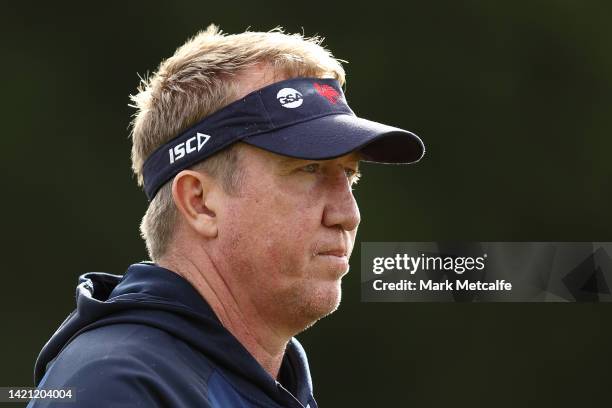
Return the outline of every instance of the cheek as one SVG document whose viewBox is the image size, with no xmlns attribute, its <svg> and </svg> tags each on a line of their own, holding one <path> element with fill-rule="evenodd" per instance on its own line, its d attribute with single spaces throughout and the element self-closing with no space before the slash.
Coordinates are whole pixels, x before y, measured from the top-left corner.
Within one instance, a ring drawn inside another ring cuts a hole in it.
<svg viewBox="0 0 612 408">
<path fill-rule="evenodd" d="M 246 192 L 241 197 L 233 199 L 226 208 L 219 231 L 219 236 L 224 242 L 219 244 L 233 249 L 227 256 L 233 258 L 231 262 L 239 262 L 242 269 L 256 269 L 268 274 L 301 274 L 301 268 L 311 255 L 321 223 L 319 211 L 312 206 L 312 200 L 298 200 L 295 196 L 276 190 L 275 192 L 269 191 L 257 194 Z"/>
<path fill-rule="evenodd" d="M 242 197 L 226 207 L 226 211 L 219 227 L 219 235 L 221 248 L 231 248 L 231 253 L 227 256 L 241 262 L 243 268 L 266 269 L 270 274 L 279 269 L 286 269 L 292 265 L 296 266 L 303 262 L 302 258 L 309 254 L 310 248 L 313 244 L 314 232 L 313 228 L 309 227 L 314 219 L 308 220 L 304 219 L 304 213 L 297 204 L 292 203 L 284 196 L 276 194 L 262 197 Z"/>
</svg>

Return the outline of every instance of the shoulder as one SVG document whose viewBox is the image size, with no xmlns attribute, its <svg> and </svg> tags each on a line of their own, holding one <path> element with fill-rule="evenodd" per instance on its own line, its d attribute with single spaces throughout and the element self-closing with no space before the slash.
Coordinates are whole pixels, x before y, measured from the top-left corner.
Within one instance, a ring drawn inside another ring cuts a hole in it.
<svg viewBox="0 0 612 408">
<path fill-rule="evenodd" d="M 140 324 L 126 324 L 122 323 L 99 327 L 82 333 L 73 339 L 50 365 L 39 387 L 44 388 L 62 387 L 74 389 L 77 401 L 87 401 L 87 406 L 145 406 L 149 407 L 164 406 L 187 406 L 195 402 L 199 406 L 207 406 L 207 382 L 213 368 L 207 359 L 187 344 L 164 330 Z"/>
<path fill-rule="evenodd" d="M 210 365 L 205 357 L 188 344 L 165 330 L 142 324 L 128 323 L 119 323 L 100 327 L 86 331 L 80 334 L 64 348 L 60 355 L 63 360 L 70 360 L 79 365 L 93 360 L 103 362 L 109 359 L 120 360 L 127 364 L 131 363 L 137 366 L 145 366 L 158 372 L 162 369 L 187 371 L 191 368 L 196 368 L 193 360 L 198 360 L 197 368 L 206 367 Z"/>
</svg>

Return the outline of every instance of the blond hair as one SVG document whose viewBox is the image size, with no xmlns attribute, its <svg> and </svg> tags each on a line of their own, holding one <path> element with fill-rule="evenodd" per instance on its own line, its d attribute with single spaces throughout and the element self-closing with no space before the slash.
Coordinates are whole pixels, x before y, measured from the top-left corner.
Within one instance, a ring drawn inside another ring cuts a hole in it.
<svg viewBox="0 0 612 408">
<path fill-rule="evenodd" d="M 137 110 L 132 121 L 132 167 L 139 185 L 143 185 L 142 165 L 152 152 L 204 118 L 239 98 L 237 83 L 233 78 L 242 71 L 261 63 L 269 64 L 275 73 L 287 78 L 298 77 L 333 77 L 343 85 L 345 81 L 345 73 L 338 59 L 322 46 L 322 37 L 305 37 L 299 34 L 285 34 L 280 27 L 267 32 L 251 32 L 229 35 L 225 34 L 214 25 L 210 25 L 206 30 L 200 32 L 176 50 L 175 54 L 161 63 L 157 71 L 147 78 L 142 79 L 136 95 L 131 95 L 132 105 Z M 171 192 L 172 181 L 168 181 L 157 193 L 149 205 L 140 227 L 150 258 L 155 262 L 166 253 L 172 238 L 178 214 Z M 230 192 L 236 189 L 240 178 L 239 174 L 236 144 L 196 165 L 194 169 L 205 172 L 220 179 L 225 189 Z"/>
</svg>

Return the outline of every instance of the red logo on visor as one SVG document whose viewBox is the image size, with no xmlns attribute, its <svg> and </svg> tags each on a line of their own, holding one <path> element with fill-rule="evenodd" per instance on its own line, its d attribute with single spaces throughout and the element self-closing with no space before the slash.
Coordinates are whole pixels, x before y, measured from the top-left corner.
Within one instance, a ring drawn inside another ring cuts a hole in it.
<svg viewBox="0 0 612 408">
<path fill-rule="evenodd" d="M 314 83 L 314 88 L 319 94 L 327 99 L 330 103 L 335 104 L 342 98 L 341 94 L 334 88 L 332 86 L 324 84 Z"/>
</svg>

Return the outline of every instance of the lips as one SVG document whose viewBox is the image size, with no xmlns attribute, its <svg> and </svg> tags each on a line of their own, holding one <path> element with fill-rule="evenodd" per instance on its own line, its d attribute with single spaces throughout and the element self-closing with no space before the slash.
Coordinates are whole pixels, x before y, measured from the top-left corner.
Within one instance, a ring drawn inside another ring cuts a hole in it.
<svg viewBox="0 0 612 408">
<path fill-rule="evenodd" d="M 323 275 L 336 281 L 347 273 L 349 269 L 349 264 L 348 251 L 344 245 L 339 244 L 337 242 L 326 245 L 322 245 L 314 252 L 316 261 L 322 263 L 319 265 L 324 265 L 326 271 L 328 271 L 329 275 Z"/>
<path fill-rule="evenodd" d="M 348 259 L 352 241 L 350 236 L 346 233 L 341 235 L 330 236 L 315 243 L 312 253 L 315 256 L 325 256 Z"/>
<path fill-rule="evenodd" d="M 341 257 L 346 257 L 347 255 L 347 251 L 344 249 L 339 249 L 334 249 L 323 251 L 318 253 L 318 255 L 323 255 Z"/>
</svg>

